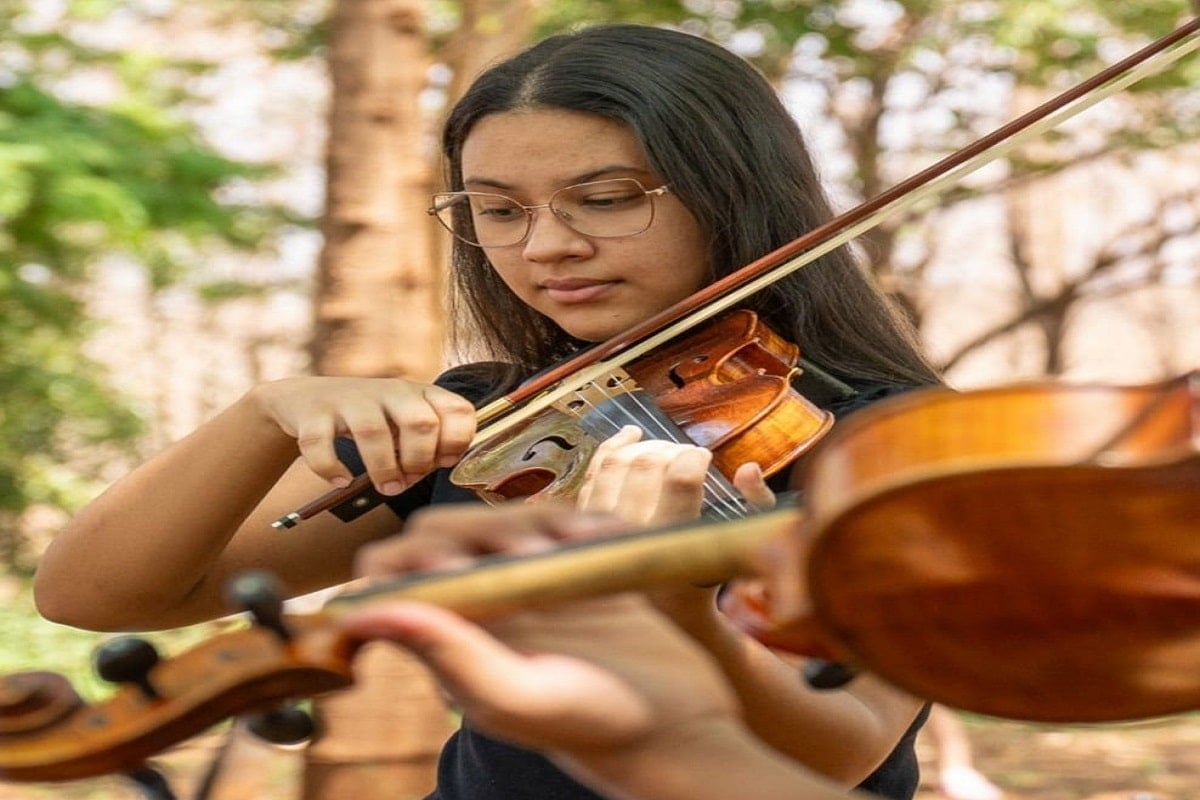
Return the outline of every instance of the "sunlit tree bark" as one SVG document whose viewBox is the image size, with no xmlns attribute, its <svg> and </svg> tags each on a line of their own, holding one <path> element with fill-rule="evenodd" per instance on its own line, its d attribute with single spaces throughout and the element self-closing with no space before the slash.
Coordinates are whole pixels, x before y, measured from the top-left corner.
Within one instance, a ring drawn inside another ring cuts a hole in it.
<svg viewBox="0 0 1200 800">
<path fill-rule="evenodd" d="M 314 367 L 321 374 L 431 378 L 442 362 L 441 280 L 431 254 L 431 230 L 423 210 L 431 177 L 422 149 L 423 127 L 418 101 L 428 62 L 419 0 L 339 0 L 334 7 L 328 48 L 332 86 L 327 153 L 327 199 L 315 310 Z M 454 725 L 429 675 L 413 658 L 381 645 L 368 647 L 358 660 L 356 688 L 314 702 L 319 734 L 305 754 L 303 800 L 403 800 L 425 796 L 435 784 L 436 756 Z"/>
<path fill-rule="evenodd" d="M 422 3 L 417 0 L 340 0 L 334 6 L 329 45 L 329 64 L 332 82 L 327 153 L 327 206 L 323 225 L 324 247 L 320 260 L 316 304 L 315 366 L 319 373 L 427 378 L 439 367 L 442 341 L 441 280 L 429 256 L 432 231 L 423 212 L 429 184 L 428 159 L 422 157 L 423 126 L 418 103 L 429 59 L 422 27 Z"/>
<path fill-rule="evenodd" d="M 534 12 L 545 0 L 465 0 L 462 4 L 462 16 L 460 24 L 439 55 L 452 70 L 453 76 L 448 93 L 451 99 L 458 97 L 478 74 L 489 65 L 517 51 L 530 41 L 534 27 Z"/>
</svg>

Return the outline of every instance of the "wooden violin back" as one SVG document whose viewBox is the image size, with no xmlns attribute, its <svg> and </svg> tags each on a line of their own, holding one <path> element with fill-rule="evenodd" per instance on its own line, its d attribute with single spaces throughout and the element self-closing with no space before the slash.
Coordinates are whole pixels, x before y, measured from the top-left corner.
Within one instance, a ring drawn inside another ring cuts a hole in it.
<svg viewBox="0 0 1200 800">
<path fill-rule="evenodd" d="M 913 694 L 979 713 L 1044 722 L 1098 722 L 1139 718 L 1200 709 L 1200 372 L 1167 383 L 1125 388 L 1028 384 L 962 394 L 927 389 L 860 413 L 841 424 L 816 453 L 803 484 L 814 530 L 808 578 L 816 619 L 865 666 Z"/>
</svg>

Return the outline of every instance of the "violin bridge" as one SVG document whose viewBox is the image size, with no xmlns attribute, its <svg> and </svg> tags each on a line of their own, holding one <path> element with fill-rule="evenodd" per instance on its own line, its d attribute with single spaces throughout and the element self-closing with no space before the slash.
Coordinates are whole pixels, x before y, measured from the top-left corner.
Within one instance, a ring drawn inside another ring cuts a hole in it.
<svg viewBox="0 0 1200 800">
<path fill-rule="evenodd" d="M 637 383 L 624 369 L 616 368 L 602 377 L 586 382 L 552 404 L 555 409 L 569 416 L 581 419 L 595 408 L 617 396 L 631 393 L 640 390 Z"/>
</svg>

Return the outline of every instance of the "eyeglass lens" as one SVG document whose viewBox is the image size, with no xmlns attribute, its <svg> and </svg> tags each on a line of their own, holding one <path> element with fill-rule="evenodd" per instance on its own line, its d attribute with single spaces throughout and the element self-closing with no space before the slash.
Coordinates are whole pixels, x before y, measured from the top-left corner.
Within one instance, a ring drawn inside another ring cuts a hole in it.
<svg viewBox="0 0 1200 800">
<path fill-rule="evenodd" d="M 585 183 L 566 187 L 555 192 L 545 206 L 560 220 L 580 234 L 596 237 L 616 237 L 636 235 L 646 230 L 653 220 L 652 195 L 637 181 L 630 177 Z M 533 210 L 543 206 L 524 206 L 505 195 L 476 192 L 458 192 L 435 195 L 432 209 L 441 223 L 457 237 L 471 244 L 487 247 L 496 247 L 516 244 L 527 238 L 533 219 Z"/>
</svg>

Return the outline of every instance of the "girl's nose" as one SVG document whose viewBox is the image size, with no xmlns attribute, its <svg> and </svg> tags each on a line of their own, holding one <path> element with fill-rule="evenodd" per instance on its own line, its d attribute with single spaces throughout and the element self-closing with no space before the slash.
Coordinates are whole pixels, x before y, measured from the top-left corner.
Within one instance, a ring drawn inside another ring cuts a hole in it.
<svg viewBox="0 0 1200 800">
<path fill-rule="evenodd" d="M 546 207 L 540 207 L 533 212 L 529 232 L 524 244 L 524 257 L 528 260 L 538 262 L 552 261 L 567 257 L 576 257 L 589 255 L 592 251 L 592 241 L 569 226 L 566 221 Z"/>
</svg>

